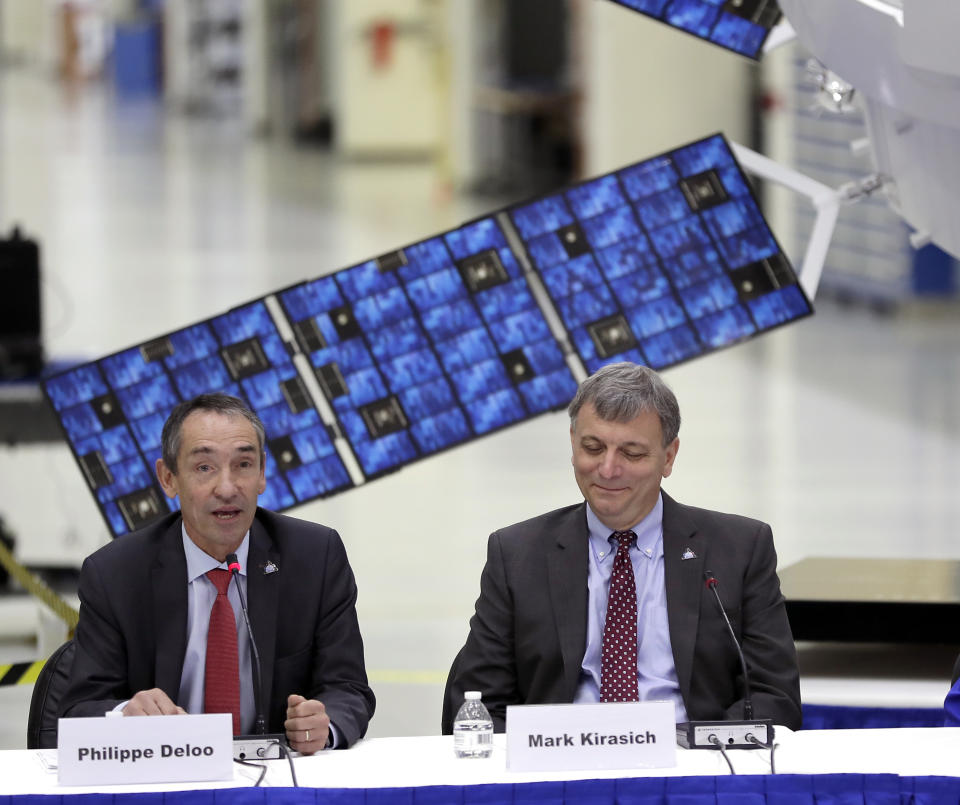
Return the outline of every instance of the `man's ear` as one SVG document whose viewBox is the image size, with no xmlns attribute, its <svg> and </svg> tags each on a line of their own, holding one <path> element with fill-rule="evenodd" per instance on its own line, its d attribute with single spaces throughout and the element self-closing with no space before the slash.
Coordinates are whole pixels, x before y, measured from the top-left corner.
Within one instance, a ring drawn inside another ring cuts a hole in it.
<svg viewBox="0 0 960 805">
<path fill-rule="evenodd" d="M 165 493 L 168 497 L 173 498 L 178 494 L 177 476 L 167 467 L 162 458 L 156 460 L 155 470 L 158 480 Z"/>
</svg>

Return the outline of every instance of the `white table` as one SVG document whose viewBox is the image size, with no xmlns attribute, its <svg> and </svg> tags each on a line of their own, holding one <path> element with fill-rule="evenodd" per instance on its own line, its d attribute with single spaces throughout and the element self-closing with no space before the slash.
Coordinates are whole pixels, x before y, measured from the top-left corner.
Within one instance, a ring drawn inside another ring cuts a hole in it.
<svg viewBox="0 0 960 805">
<path fill-rule="evenodd" d="M 722 776 L 730 773 L 719 751 L 677 749 L 677 766 L 669 769 L 630 769 L 611 771 L 524 772 L 507 771 L 504 736 L 497 735 L 490 759 L 456 759 L 449 736 L 372 739 L 345 751 L 326 751 L 314 756 L 294 759 L 300 786 L 318 788 L 369 788 L 516 783 L 562 780 L 679 776 Z M 780 774 L 815 774 L 848 773 L 960 777 L 960 729 L 825 730 L 793 732 L 781 727 L 777 729 L 776 771 Z M 0 752 L 0 794 L 61 794 L 109 791 L 114 793 L 208 789 L 252 786 L 257 772 L 237 765 L 232 782 L 163 785 L 60 787 L 55 774 L 44 762 L 44 758 L 55 759 L 55 750 L 17 750 Z M 769 752 L 762 750 L 734 750 L 727 753 L 740 775 L 769 775 Z M 291 786 L 289 769 L 285 761 L 269 761 L 264 786 Z"/>
</svg>

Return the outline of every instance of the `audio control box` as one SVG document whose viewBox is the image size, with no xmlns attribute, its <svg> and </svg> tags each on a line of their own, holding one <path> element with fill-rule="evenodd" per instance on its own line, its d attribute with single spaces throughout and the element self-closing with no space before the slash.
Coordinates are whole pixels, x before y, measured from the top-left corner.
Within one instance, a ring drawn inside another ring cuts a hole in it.
<svg viewBox="0 0 960 805">
<path fill-rule="evenodd" d="M 718 749 L 722 745 L 724 749 L 747 749 L 770 748 L 774 737 L 774 727 L 771 719 L 756 719 L 748 721 L 693 721 L 677 724 L 676 730 L 677 742 L 679 746 L 690 749 Z"/>
<path fill-rule="evenodd" d="M 286 751 L 286 736 L 282 734 L 266 734 L 262 735 L 246 735 L 233 737 L 233 753 L 234 759 L 248 761 L 280 759 Z"/>
</svg>

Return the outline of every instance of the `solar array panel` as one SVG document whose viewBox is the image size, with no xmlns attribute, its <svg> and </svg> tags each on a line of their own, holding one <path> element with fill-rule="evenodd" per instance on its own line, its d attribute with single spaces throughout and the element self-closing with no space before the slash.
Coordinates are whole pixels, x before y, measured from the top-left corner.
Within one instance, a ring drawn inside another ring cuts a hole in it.
<svg viewBox="0 0 960 805">
<path fill-rule="evenodd" d="M 613 0 L 619 4 L 656 19 L 672 27 L 753 59 L 758 59 L 771 29 L 779 22 L 781 14 L 776 0 Z"/>
<path fill-rule="evenodd" d="M 282 290 L 213 318 L 46 379 L 43 386 L 90 487 L 114 536 L 133 530 L 179 506 L 165 497 L 154 475 L 163 423 L 176 403 L 204 392 L 223 391 L 245 400 L 266 428 L 267 487 L 259 503 L 276 511 L 349 489 L 418 460 L 565 405 L 574 395 L 578 379 L 612 361 L 629 360 L 661 369 L 745 339 L 813 312 L 776 242 L 726 141 L 718 135 L 525 204 L 515 206 L 351 267 Z"/>
<path fill-rule="evenodd" d="M 810 312 L 810 306 L 796 282 L 794 273 L 771 233 L 726 141 L 718 135 L 510 210 L 510 216 L 562 320 L 577 353 L 590 373 L 611 360 L 629 360 L 660 369 L 736 342 Z"/>
</svg>

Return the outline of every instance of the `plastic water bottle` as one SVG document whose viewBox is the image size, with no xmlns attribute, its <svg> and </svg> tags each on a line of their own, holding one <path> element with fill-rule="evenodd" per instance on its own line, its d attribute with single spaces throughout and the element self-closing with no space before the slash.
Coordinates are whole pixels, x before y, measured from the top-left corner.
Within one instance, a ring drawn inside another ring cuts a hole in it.
<svg viewBox="0 0 960 805">
<path fill-rule="evenodd" d="M 466 691 L 464 701 L 453 722 L 454 750 L 457 758 L 488 758 L 492 752 L 493 724 L 489 713 L 481 699 L 481 693 L 477 691 Z"/>
</svg>

